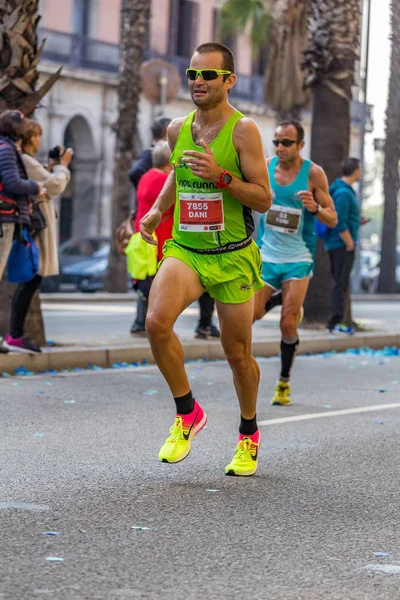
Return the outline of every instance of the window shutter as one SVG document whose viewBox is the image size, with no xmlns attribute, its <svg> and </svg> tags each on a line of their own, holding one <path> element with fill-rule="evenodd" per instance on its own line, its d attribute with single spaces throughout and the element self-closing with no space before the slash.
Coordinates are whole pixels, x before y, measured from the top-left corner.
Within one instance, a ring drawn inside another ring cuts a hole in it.
<svg viewBox="0 0 400 600">
<path fill-rule="evenodd" d="M 178 49 L 179 20 L 180 4 L 180 0 L 170 0 L 170 22 L 169 31 L 168 50 L 168 54 L 172 56 L 177 55 Z"/>
</svg>

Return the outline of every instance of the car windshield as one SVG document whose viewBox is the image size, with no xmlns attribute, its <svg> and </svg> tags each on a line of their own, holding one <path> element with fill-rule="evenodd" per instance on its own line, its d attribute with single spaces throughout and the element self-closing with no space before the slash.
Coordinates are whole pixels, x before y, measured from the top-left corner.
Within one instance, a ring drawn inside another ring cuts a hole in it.
<svg viewBox="0 0 400 600">
<path fill-rule="evenodd" d="M 75 256 L 93 258 L 104 257 L 108 256 L 110 249 L 110 242 L 105 239 L 99 239 L 94 238 L 90 239 L 87 239 L 65 244 L 61 249 L 61 254 L 68 256 Z"/>
<path fill-rule="evenodd" d="M 369 267 L 371 261 L 369 256 L 367 255 L 362 255 L 361 258 L 361 266 L 364 267 Z"/>
</svg>

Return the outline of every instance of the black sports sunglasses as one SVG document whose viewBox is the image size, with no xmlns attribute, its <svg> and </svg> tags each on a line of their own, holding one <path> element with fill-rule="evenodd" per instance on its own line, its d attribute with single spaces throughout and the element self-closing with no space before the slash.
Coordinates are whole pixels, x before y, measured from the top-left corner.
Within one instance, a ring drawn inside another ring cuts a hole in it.
<svg viewBox="0 0 400 600">
<path fill-rule="evenodd" d="M 286 148 L 290 147 L 294 144 L 295 144 L 299 143 L 297 141 L 284 138 L 285 139 L 274 139 L 273 142 L 274 146 L 277 147 L 281 144 Z"/>
</svg>

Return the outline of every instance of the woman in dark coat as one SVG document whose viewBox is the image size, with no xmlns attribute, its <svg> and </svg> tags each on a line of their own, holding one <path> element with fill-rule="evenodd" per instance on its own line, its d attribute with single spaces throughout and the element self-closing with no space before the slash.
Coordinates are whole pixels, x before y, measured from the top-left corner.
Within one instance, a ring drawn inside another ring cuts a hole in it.
<svg viewBox="0 0 400 600">
<path fill-rule="evenodd" d="M 19 146 L 22 140 L 24 117 L 20 111 L 9 110 L 0 114 L 0 280 L 1 280 L 7 261 L 14 235 L 15 226 L 18 224 L 29 228 L 31 223 L 32 197 L 40 195 L 43 185 L 29 180 L 23 163 Z"/>
</svg>

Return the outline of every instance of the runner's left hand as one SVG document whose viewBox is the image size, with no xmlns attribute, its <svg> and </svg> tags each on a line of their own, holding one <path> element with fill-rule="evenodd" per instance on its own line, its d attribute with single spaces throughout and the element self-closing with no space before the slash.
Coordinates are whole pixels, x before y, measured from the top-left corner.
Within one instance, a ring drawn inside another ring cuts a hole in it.
<svg viewBox="0 0 400 600">
<path fill-rule="evenodd" d="M 313 194 L 310 190 L 299 191 L 298 194 L 302 201 L 304 208 L 310 212 L 314 213 L 317 209 L 318 205 L 314 198 Z"/>
<path fill-rule="evenodd" d="M 204 140 L 200 140 L 200 144 L 204 149 L 205 153 L 189 150 L 191 151 L 184 151 L 184 155 L 183 162 L 187 164 L 191 169 L 194 175 L 207 181 L 211 181 L 215 183 L 219 182 L 224 169 L 218 166 L 213 153 L 211 149 Z"/>
</svg>

